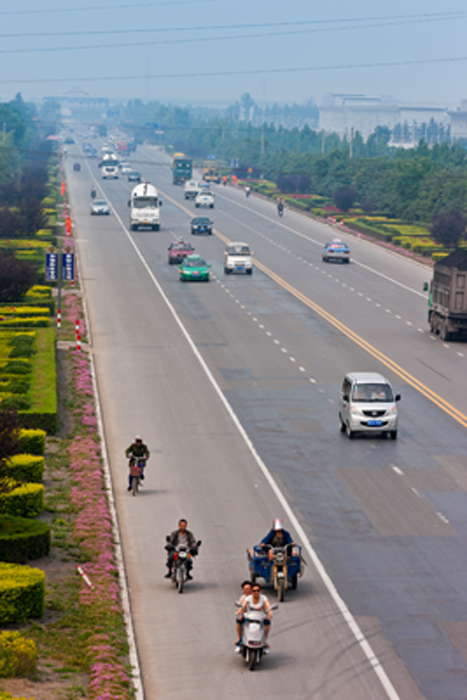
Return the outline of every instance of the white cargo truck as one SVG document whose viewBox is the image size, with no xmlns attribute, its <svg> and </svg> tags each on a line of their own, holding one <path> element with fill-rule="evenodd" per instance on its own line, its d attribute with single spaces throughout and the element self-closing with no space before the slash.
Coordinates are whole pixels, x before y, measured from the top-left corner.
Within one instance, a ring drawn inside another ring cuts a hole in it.
<svg viewBox="0 0 467 700">
<path fill-rule="evenodd" d="M 130 208 L 130 230 L 136 230 L 142 227 L 148 227 L 156 230 L 160 230 L 160 207 L 162 204 L 157 189 L 151 184 L 146 182 L 138 184 L 132 191 L 128 205 Z"/>
</svg>

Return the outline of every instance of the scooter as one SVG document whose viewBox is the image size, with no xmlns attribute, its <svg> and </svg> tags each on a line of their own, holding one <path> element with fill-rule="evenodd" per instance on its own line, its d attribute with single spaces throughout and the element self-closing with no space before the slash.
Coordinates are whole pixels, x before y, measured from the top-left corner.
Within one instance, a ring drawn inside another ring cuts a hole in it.
<svg viewBox="0 0 467 700">
<path fill-rule="evenodd" d="M 277 208 L 279 217 L 282 217 L 284 212 L 284 207 L 281 203 Z"/>
<path fill-rule="evenodd" d="M 254 671 L 263 656 L 268 653 L 266 643 L 265 626 L 264 622 L 267 615 L 263 610 L 257 611 L 251 610 L 245 613 L 242 636 L 240 644 L 240 654 L 244 659 L 250 671 Z M 276 604 L 271 606 L 271 610 L 276 610 L 279 606 Z"/>
<path fill-rule="evenodd" d="M 176 547 L 170 543 L 170 535 L 165 538 L 167 542 L 166 549 L 169 553 L 173 552 L 172 558 L 171 579 L 180 594 L 182 593 L 187 579 L 187 575 L 190 569 L 191 559 L 195 556 L 195 552 L 191 553 L 186 546 L 180 546 Z M 196 542 L 196 551 L 201 545 L 201 541 Z"/>
<path fill-rule="evenodd" d="M 92 187 L 91 192 L 90 194 L 92 199 L 95 199 L 97 195 L 97 192 L 95 187 Z"/>
</svg>

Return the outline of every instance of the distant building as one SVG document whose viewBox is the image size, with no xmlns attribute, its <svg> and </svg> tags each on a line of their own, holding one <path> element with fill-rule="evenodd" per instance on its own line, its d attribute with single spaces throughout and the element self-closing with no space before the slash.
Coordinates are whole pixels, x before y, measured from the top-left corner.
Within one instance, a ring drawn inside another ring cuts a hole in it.
<svg viewBox="0 0 467 700">
<path fill-rule="evenodd" d="M 319 128 L 324 131 L 338 133 L 341 137 L 349 135 L 352 128 L 360 133 L 363 138 L 367 139 L 375 130 L 379 126 L 389 127 L 392 131 L 397 124 L 405 124 L 415 132 L 415 126 L 432 121 L 449 126 L 449 120 L 447 107 L 436 105 L 409 103 L 399 103 L 387 100 L 380 97 L 372 97 L 356 94 L 330 94 L 319 109 Z"/>
<path fill-rule="evenodd" d="M 463 139 L 467 139 L 467 100 L 463 99 L 460 103 L 460 107 L 457 110 L 448 112 L 451 122 L 451 137 L 453 142 Z"/>
</svg>

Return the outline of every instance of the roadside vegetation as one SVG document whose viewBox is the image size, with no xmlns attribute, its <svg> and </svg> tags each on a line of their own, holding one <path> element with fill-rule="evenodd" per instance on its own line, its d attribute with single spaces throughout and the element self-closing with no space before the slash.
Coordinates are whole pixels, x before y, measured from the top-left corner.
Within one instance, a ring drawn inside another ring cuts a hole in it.
<svg viewBox="0 0 467 700">
<path fill-rule="evenodd" d="M 63 214 L 67 206 L 66 190 L 62 192 L 62 176 L 55 143 L 51 121 L 42 129 L 33 109 L 18 98 L 0 109 L 4 117 L 11 152 L 0 157 L 0 700 L 73 700 L 77 698 L 129 700 L 133 695 L 126 634 L 121 605 L 118 572 L 115 562 L 112 524 L 107 499 L 89 359 L 86 351 L 75 349 L 76 323 L 85 342 L 80 286 L 63 283 L 63 317 L 61 329 L 56 329 L 55 283 L 45 282 L 45 251 L 51 246 L 62 249 Z M 48 121 L 57 113 L 50 104 L 46 111 Z M 77 573 L 77 565 L 90 582 Z"/>
</svg>

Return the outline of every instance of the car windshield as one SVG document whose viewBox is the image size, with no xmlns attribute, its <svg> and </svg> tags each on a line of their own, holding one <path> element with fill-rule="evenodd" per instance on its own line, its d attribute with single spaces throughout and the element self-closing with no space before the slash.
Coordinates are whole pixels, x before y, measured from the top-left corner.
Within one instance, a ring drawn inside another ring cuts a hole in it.
<svg viewBox="0 0 467 700">
<path fill-rule="evenodd" d="M 211 196 L 211 197 L 213 196 L 211 192 L 209 191 L 203 191 L 202 193 L 201 191 L 201 196 Z"/>
<path fill-rule="evenodd" d="M 103 200 L 96 200 L 93 205 L 93 206 L 98 207 L 103 207 L 107 206 L 107 202 Z"/>
<path fill-rule="evenodd" d="M 176 243 L 172 245 L 172 250 L 177 250 L 177 251 L 181 250 L 185 250 L 192 251 L 193 250 L 192 246 L 188 243 Z"/>
<path fill-rule="evenodd" d="M 356 402 L 391 402 L 393 399 L 391 388 L 386 384 L 356 384 L 353 389 L 353 400 Z"/>
<path fill-rule="evenodd" d="M 184 264 L 185 267 L 195 267 L 193 268 L 202 267 L 207 267 L 206 262 L 202 259 L 200 258 L 195 260 L 191 260 L 187 259 Z"/>
<path fill-rule="evenodd" d="M 138 209 L 139 208 L 143 209 L 146 208 L 157 208 L 158 205 L 157 198 L 151 197 L 138 197 L 133 199 L 133 207 Z"/>
<path fill-rule="evenodd" d="M 210 223 L 210 222 L 209 218 L 196 218 L 191 222 L 195 225 L 209 225 Z"/>
<path fill-rule="evenodd" d="M 229 251 L 228 251 L 230 255 L 244 256 L 248 256 L 250 255 L 250 251 L 248 246 L 244 245 L 234 245 L 229 247 Z"/>
</svg>

